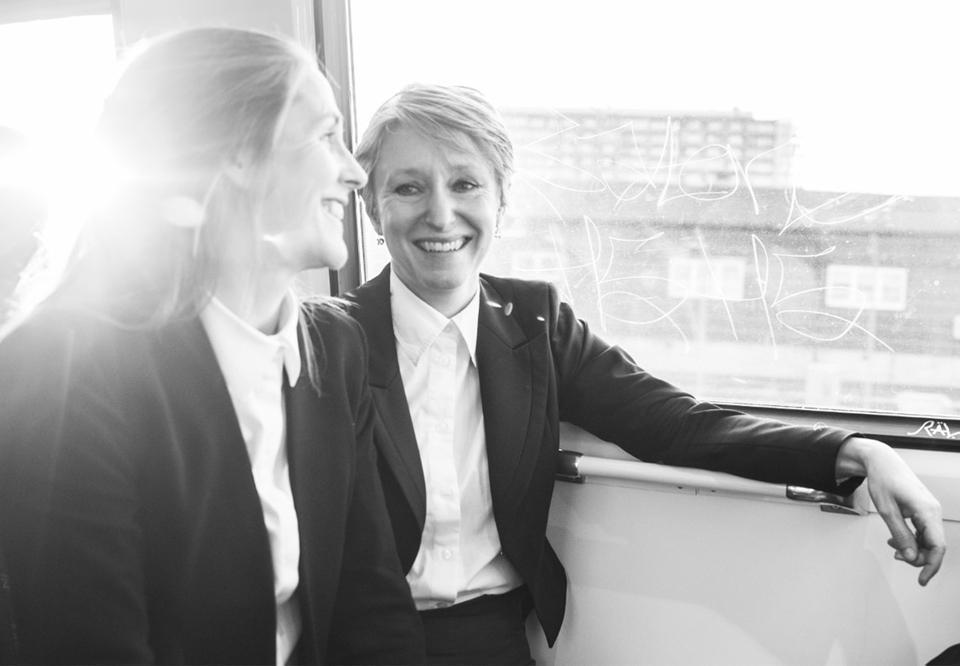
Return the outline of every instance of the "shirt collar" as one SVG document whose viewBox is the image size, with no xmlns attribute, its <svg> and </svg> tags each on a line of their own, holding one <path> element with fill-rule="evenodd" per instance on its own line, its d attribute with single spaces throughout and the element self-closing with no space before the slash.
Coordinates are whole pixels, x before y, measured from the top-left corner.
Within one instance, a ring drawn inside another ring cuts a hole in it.
<svg viewBox="0 0 960 666">
<path fill-rule="evenodd" d="M 452 322 L 458 329 L 465 342 L 472 362 L 476 367 L 476 349 L 478 326 L 480 295 L 479 284 L 474 296 L 465 308 L 451 318 L 445 316 L 421 299 L 398 278 L 395 271 L 390 272 L 391 306 L 394 332 L 401 349 L 415 366 L 440 333 Z"/>
<path fill-rule="evenodd" d="M 299 303 L 293 292 L 289 292 L 282 301 L 278 324 L 278 331 L 272 335 L 264 334 L 240 318 L 215 297 L 211 298 L 210 302 L 201 313 L 200 317 L 225 375 L 229 372 L 242 383 L 255 386 L 260 377 L 257 362 L 251 362 L 260 358 L 270 362 L 278 353 L 282 355 L 283 366 L 290 386 L 296 385 L 301 369 L 301 360 L 298 341 Z"/>
</svg>

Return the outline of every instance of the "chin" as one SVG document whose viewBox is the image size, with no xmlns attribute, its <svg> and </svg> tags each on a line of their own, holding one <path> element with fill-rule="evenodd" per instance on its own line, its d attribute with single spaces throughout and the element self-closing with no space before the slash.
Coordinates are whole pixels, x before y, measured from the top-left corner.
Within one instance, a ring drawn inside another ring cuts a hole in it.
<svg viewBox="0 0 960 666">
<path fill-rule="evenodd" d="M 349 255 L 346 246 L 341 242 L 338 244 L 329 243 L 314 255 L 316 265 L 315 268 L 327 268 L 333 270 L 338 270 L 346 264 Z"/>
<path fill-rule="evenodd" d="M 348 257 L 346 251 L 341 255 L 326 258 L 328 259 L 322 267 L 328 268 L 332 270 L 339 270 L 346 264 Z"/>
</svg>

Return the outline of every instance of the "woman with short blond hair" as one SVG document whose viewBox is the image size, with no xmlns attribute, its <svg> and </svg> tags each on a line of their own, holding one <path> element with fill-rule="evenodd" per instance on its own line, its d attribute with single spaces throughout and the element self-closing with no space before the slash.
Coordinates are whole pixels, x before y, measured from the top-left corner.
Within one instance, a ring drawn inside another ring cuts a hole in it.
<svg viewBox="0 0 960 666">
<path fill-rule="evenodd" d="M 557 639 L 566 609 L 567 583 L 563 567 L 545 535 L 559 453 L 559 421 L 571 422 L 643 460 L 721 471 L 767 481 L 849 494 L 867 474 L 872 499 L 889 526 L 899 558 L 921 568 L 922 585 L 938 571 L 945 548 L 939 505 L 892 448 L 834 427 L 797 427 L 705 403 L 645 371 L 623 350 L 597 336 L 548 283 L 481 274 L 480 267 L 502 224 L 513 163 L 512 142 L 493 105 L 479 92 L 465 87 L 413 84 L 387 101 L 375 114 L 355 154 L 370 176 L 362 194 L 370 220 L 391 254 L 391 265 L 348 296 L 370 343 L 370 383 L 377 408 L 375 439 L 398 551 L 424 625 L 429 664 L 524 664 L 531 660 L 524 627 L 527 614 L 534 609 L 550 646 Z"/>
</svg>

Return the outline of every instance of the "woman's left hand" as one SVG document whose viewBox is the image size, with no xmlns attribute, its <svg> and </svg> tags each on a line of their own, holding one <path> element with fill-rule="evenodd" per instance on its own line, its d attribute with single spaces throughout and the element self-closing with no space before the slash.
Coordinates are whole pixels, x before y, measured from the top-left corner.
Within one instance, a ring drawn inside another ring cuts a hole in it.
<svg viewBox="0 0 960 666">
<path fill-rule="evenodd" d="M 945 538 L 940 504 L 895 450 L 880 441 L 861 437 L 852 437 L 843 444 L 837 458 L 837 479 L 866 475 L 868 490 L 872 501 L 891 533 L 888 543 L 896 551 L 895 558 L 922 569 L 919 576 L 919 585 L 926 585 L 939 570 L 946 550 Z"/>
</svg>

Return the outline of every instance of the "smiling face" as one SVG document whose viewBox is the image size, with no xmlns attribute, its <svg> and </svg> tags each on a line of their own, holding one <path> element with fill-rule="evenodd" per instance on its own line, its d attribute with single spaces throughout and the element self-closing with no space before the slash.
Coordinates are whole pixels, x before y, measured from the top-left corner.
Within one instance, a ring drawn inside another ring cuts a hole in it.
<svg viewBox="0 0 960 666">
<path fill-rule="evenodd" d="M 493 240 L 500 213 L 500 190 L 493 170 L 465 135 L 458 149 L 451 149 L 412 130 L 400 128 L 386 136 L 375 167 L 376 230 L 384 236 L 396 275 L 414 293 L 441 313 L 451 316 L 464 308 L 477 290 L 480 266 Z"/>
<path fill-rule="evenodd" d="M 301 85 L 281 125 L 276 146 L 264 173 L 265 197 L 263 208 L 264 237 L 281 269 L 294 273 L 307 269 L 327 267 L 337 269 L 347 260 L 348 251 L 343 238 L 343 216 L 350 192 L 366 183 L 366 175 L 344 144 L 342 121 L 329 84 L 318 72 L 310 72 Z"/>
</svg>

